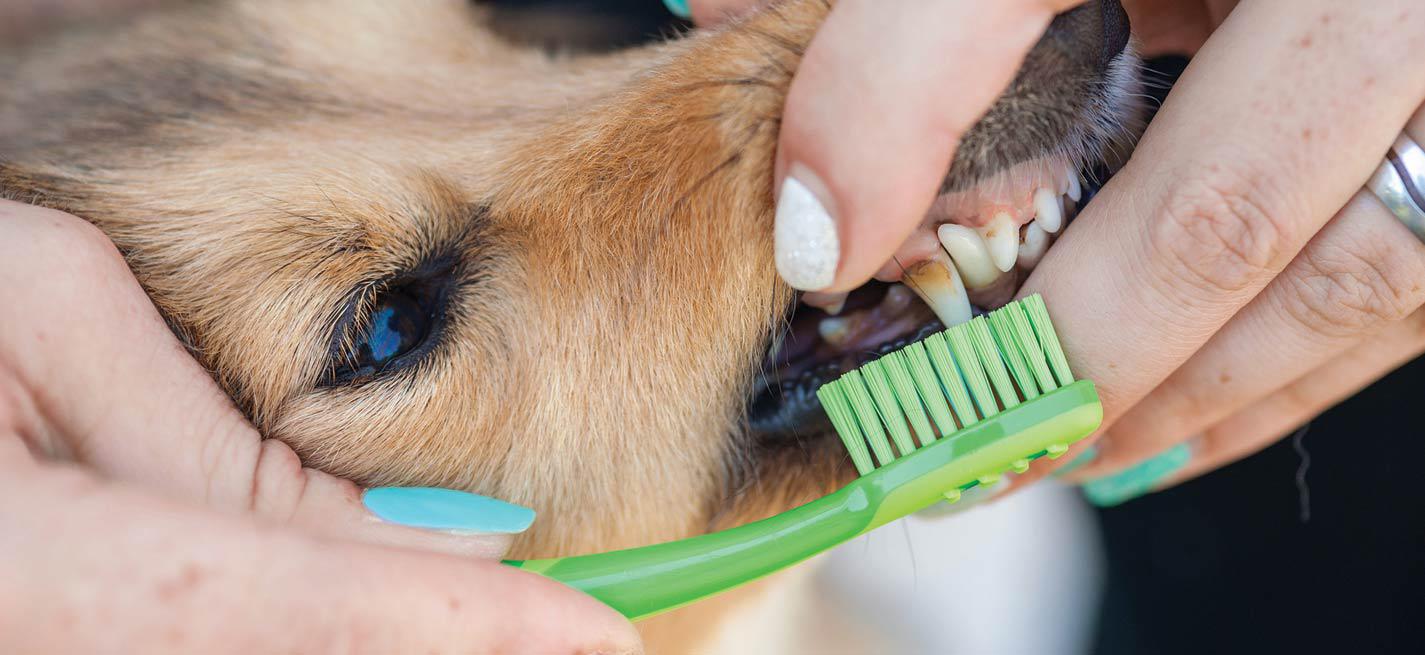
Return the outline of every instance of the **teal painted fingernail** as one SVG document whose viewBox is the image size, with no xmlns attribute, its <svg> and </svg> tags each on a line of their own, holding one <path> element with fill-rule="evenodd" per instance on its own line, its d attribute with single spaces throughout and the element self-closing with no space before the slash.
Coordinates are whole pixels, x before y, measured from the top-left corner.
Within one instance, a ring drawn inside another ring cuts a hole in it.
<svg viewBox="0 0 1425 655">
<path fill-rule="evenodd" d="M 1092 462 L 1096 457 L 1098 453 L 1098 449 L 1096 445 L 1088 448 L 1075 458 L 1063 466 L 1055 470 L 1051 475 L 1055 477 L 1060 477 L 1068 474 Z"/>
<path fill-rule="evenodd" d="M 685 19 L 690 19 L 691 15 L 687 0 L 663 0 L 664 5 L 670 12 L 679 17 Z"/>
<path fill-rule="evenodd" d="M 1086 497 L 1094 505 L 1100 507 L 1110 507 L 1130 501 L 1148 493 L 1160 482 L 1185 466 L 1191 458 L 1191 445 L 1185 442 L 1117 474 L 1089 481 L 1082 486 Z"/>
<path fill-rule="evenodd" d="M 527 529 L 536 517 L 532 509 L 485 496 L 450 489 L 415 487 L 385 487 L 369 489 L 363 495 L 363 503 L 371 513 L 385 521 L 417 528 L 466 531 L 484 533 L 519 533 Z"/>
</svg>

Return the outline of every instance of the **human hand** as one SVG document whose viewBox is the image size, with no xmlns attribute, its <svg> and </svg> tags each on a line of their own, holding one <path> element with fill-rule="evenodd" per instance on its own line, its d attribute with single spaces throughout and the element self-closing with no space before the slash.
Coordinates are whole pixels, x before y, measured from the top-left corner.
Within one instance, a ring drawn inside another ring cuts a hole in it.
<svg viewBox="0 0 1425 655">
<path fill-rule="evenodd" d="M 777 266 L 784 280 L 801 291 L 847 291 L 867 281 L 923 220 L 937 194 L 961 137 L 1001 94 L 1056 13 L 1083 0 L 1007 0 L 989 3 L 952 0 L 916 4 L 914 11 L 898 10 L 875 0 L 839 0 L 811 41 L 790 85 L 782 117 L 775 171 L 775 188 L 779 189 L 775 234 Z M 682 3 L 699 24 L 711 24 L 764 4 L 764 0 L 692 0 Z"/>
<path fill-rule="evenodd" d="M 365 492 L 352 483 L 303 467 L 295 454 L 279 441 L 263 440 L 170 332 L 110 242 L 93 227 L 67 214 L 0 200 L 0 308 L 0 503 L 0 641 L 8 652 L 96 652 L 115 649 L 139 652 L 630 652 L 640 650 L 638 635 L 619 614 L 570 588 L 496 561 L 533 516 L 528 510 L 471 494 L 387 489 Z"/>
<path fill-rule="evenodd" d="M 913 11 L 895 9 L 873 0 L 839 0 L 807 49 L 790 88 L 781 123 L 775 177 L 779 196 L 776 237 L 778 270 L 789 284 L 801 290 L 846 291 L 862 284 L 883 266 L 922 220 L 934 199 L 960 139 L 1002 92 L 1055 14 L 1080 4 L 1085 0 L 1018 0 L 986 3 L 955 0 L 916 4 Z M 1230 10 L 1236 0 L 1124 0 L 1142 51 L 1148 55 L 1195 52 Z M 666 0 L 669 9 L 702 25 L 714 25 L 764 6 L 769 0 Z"/>
<path fill-rule="evenodd" d="M 1418 142 L 1425 138 L 1425 118 L 1417 111 L 1425 94 L 1425 69 L 1409 65 L 1425 41 L 1425 12 L 1411 2 L 1382 2 L 1347 6 L 1323 0 L 1283 4 L 1243 1 L 1208 39 L 1166 101 L 1126 167 L 1107 184 L 1039 265 L 1021 292 L 1045 295 L 1077 375 L 1096 381 L 1104 403 L 1106 431 L 1091 462 L 1064 476 L 1073 481 L 1098 480 L 1087 487 L 1091 500 L 1110 505 L 1222 466 L 1270 444 L 1299 424 L 1424 350 L 1425 246 L 1369 192 L 1361 190 L 1402 128 Z M 1124 477 L 1106 477 L 1131 468 Z"/>
</svg>

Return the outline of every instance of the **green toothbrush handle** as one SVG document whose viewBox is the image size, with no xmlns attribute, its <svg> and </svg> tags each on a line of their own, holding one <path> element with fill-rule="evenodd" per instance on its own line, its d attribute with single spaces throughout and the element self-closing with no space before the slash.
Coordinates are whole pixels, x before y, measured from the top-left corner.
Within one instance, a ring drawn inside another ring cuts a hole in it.
<svg viewBox="0 0 1425 655">
<path fill-rule="evenodd" d="M 870 524 L 879 503 L 869 497 L 862 478 L 828 496 L 768 518 L 723 531 L 645 547 L 578 556 L 507 563 L 550 577 L 586 592 L 634 620 L 670 610 L 793 565 L 860 534 Z"/>
<path fill-rule="evenodd" d="M 728 530 L 645 547 L 562 558 L 505 562 L 579 588 L 635 621 L 694 602 L 797 563 L 877 527 L 939 502 L 947 492 L 990 482 L 1000 472 L 1038 456 L 1062 454 L 1069 444 L 1090 434 L 1100 423 L 1102 411 L 1092 382 L 1078 381 L 964 428 L 865 475 L 832 494 L 777 515 Z"/>
</svg>

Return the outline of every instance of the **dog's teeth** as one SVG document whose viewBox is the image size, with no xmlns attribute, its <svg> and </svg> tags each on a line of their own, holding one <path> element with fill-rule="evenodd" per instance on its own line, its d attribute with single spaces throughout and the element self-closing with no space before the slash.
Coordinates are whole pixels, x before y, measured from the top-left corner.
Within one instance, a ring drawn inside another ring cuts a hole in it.
<svg viewBox="0 0 1425 655">
<path fill-rule="evenodd" d="M 893 284 L 888 288 L 885 296 L 880 305 L 881 308 L 891 314 L 897 314 L 903 311 L 909 307 L 914 295 L 911 291 L 901 284 Z"/>
<path fill-rule="evenodd" d="M 1026 271 L 1033 269 L 1048 249 L 1050 238 L 1048 233 L 1039 226 L 1039 220 L 1026 224 L 1023 244 L 1019 251 L 1017 265 Z"/>
<path fill-rule="evenodd" d="M 1060 196 L 1047 188 L 1038 188 L 1033 195 L 1033 203 L 1037 217 L 1032 224 L 1038 224 L 1044 232 L 1056 233 L 1062 228 L 1063 216 L 1060 203 Z"/>
<path fill-rule="evenodd" d="M 841 348 L 848 342 L 850 335 L 850 320 L 840 317 L 829 317 L 821 320 L 818 324 L 818 331 L 822 339 L 834 347 Z"/>
<path fill-rule="evenodd" d="M 972 289 L 985 287 L 993 283 L 1002 274 L 991 261 L 989 250 L 980 234 L 975 229 L 947 222 L 938 228 L 937 235 L 942 245 L 949 254 L 963 280 L 965 286 Z"/>
<path fill-rule="evenodd" d="M 801 295 L 801 299 L 804 304 L 820 309 L 830 315 L 838 315 L 843 309 L 849 293 L 845 292 L 834 293 L 830 292 L 808 292 Z"/>
<path fill-rule="evenodd" d="M 1071 169 L 1068 175 L 1068 185 L 1066 195 L 1076 203 L 1082 198 L 1082 190 L 1077 172 Z"/>
<path fill-rule="evenodd" d="M 1001 211 L 995 214 L 988 224 L 978 230 L 983 237 L 993 265 L 1002 272 L 1008 272 L 1014 265 L 1016 260 L 1019 242 L 1019 234 L 1018 227 L 1009 213 Z"/>
<path fill-rule="evenodd" d="M 959 274 L 946 253 L 940 252 L 930 259 L 915 265 L 906 274 L 908 285 L 934 312 L 943 324 L 948 327 L 969 321 L 973 316 L 967 292 Z"/>
</svg>

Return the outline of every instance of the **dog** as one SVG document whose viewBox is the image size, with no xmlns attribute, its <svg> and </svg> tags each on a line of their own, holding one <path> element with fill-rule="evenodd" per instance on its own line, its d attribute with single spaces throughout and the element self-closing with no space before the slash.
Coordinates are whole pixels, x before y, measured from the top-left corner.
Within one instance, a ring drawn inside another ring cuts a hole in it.
<svg viewBox="0 0 1425 655">
<path fill-rule="evenodd" d="M 782 105 L 802 52 L 832 5 L 822 0 L 788 0 L 716 29 L 607 53 L 557 56 L 493 30 L 489 8 L 452 0 L 397 4 L 375 0 L 240 0 L 156 7 L 88 28 L 64 31 L 0 52 L 0 196 L 67 211 L 94 223 L 115 243 L 171 328 L 265 436 L 290 444 L 307 465 L 368 485 L 428 485 L 468 490 L 531 506 L 541 518 L 514 544 L 513 557 L 565 556 L 673 540 L 762 518 L 827 493 L 855 475 L 810 392 L 819 381 L 936 326 L 933 309 L 913 299 L 906 272 L 931 255 L 923 247 L 850 296 L 793 293 L 777 277 L 772 256 L 772 168 Z M 1063 194 L 1089 166 L 1121 156 L 1135 135 L 1137 66 L 1119 1 L 1096 0 L 1057 16 L 1002 97 L 963 138 L 926 228 L 950 221 L 985 232 L 984 206 L 1047 186 Z M 725 610 L 756 590 L 677 611 L 641 624 L 652 652 L 699 650 Z M 976 306 L 1000 303 L 1033 263 L 1029 214 L 1013 218 L 1021 266 L 988 282 L 962 271 Z"/>
</svg>

